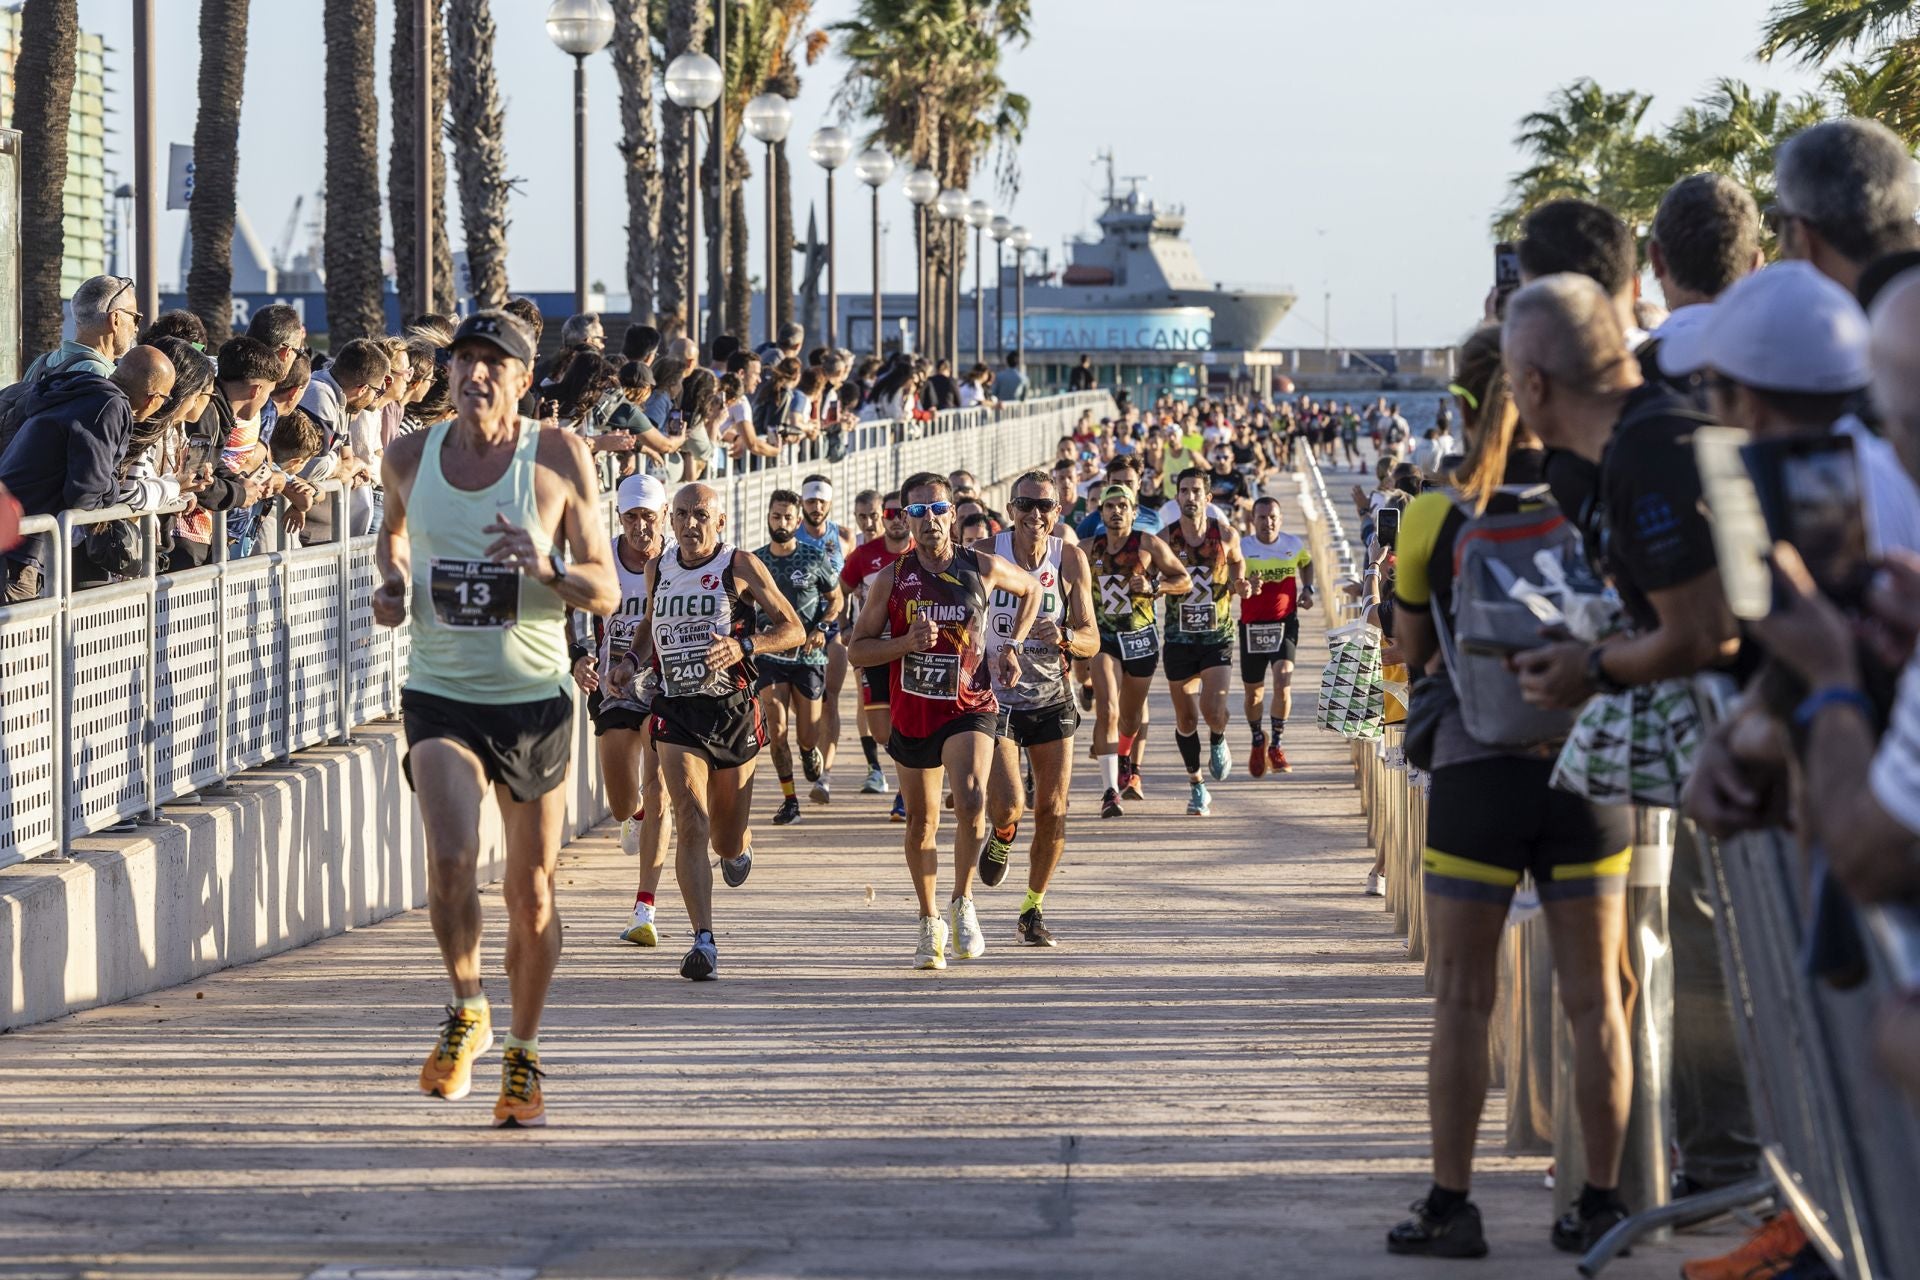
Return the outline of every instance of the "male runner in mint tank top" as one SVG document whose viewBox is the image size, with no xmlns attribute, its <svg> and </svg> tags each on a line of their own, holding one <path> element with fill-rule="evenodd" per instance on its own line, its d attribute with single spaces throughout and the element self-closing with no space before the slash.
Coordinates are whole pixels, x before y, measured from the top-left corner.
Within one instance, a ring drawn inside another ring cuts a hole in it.
<svg viewBox="0 0 1920 1280">
<path fill-rule="evenodd" d="M 507 968 L 513 1007 L 495 1126 L 544 1125 L 537 1031 L 562 939 L 552 883 L 561 839 L 573 724 L 564 609 L 608 616 L 620 603 L 588 446 L 575 435 L 522 418 L 515 407 L 531 386 L 535 343 L 522 321 L 500 310 L 482 310 L 465 319 L 452 342 L 453 420 L 397 438 L 381 465 L 386 506 L 376 554 L 384 582 L 371 597 L 375 621 L 390 628 L 411 620 L 412 649 L 403 709 L 408 743 L 407 772 L 419 797 L 427 848 L 430 918 L 454 991 L 438 1043 L 420 1073 L 422 1091 L 454 1101 L 470 1091 L 472 1061 L 492 1044 L 491 1018 L 480 977 L 481 914 L 476 876 L 481 806 L 490 787 L 501 811 L 506 860 L 502 888 L 508 914 Z"/>
</svg>

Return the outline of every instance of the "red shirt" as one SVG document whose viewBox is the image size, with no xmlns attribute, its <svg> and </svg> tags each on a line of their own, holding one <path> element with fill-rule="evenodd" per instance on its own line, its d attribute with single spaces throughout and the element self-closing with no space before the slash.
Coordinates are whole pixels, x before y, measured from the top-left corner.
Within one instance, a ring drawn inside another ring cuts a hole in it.
<svg viewBox="0 0 1920 1280">
<path fill-rule="evenodd" d="M 918 616 L 929 614 L 938 627 L 934 648 L 926 652 L 909 654 L 889 666 L 890 708 L 893 728 L 906 738 L 927 738 L 955 719 L 976 713 L 997 713 L 998 706 L 985 671 L 981 669 L 987 595 L 974 551 L 956 547 L 953 561 L 938 574 L 928 569 L 914 552 L 899 557 L 888 607 L 889 635 L 904 636 Z"/>
<path fill-rule="evenodd" d="M 880 537 L 859 545 L 846 559 L 840 574 L 841 585 L 849 594 L 867 589 L 881 571 L 899 556 L 887 549 L 885 538 Z M 906 549 L 911 552 L 913 545 L 910 538 Z"/>
</svg>

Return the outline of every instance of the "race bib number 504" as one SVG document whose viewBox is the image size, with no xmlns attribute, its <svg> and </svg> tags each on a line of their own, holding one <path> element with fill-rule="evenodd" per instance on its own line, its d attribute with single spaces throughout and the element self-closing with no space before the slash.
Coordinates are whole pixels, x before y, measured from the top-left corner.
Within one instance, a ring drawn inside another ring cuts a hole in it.
<svg viewBox="0 0 1920 1280">
<path fill-rule="evenodd" d="M 514 568 L 485 560 L 452 559 L 435 557 L 430 560 L 429 585 L 431 601 L 436 619 L 442 626 L 466 629 L 503 629 L 513 626 L 517 620 L 520 601 L 521 574 Z"/>
</svg>

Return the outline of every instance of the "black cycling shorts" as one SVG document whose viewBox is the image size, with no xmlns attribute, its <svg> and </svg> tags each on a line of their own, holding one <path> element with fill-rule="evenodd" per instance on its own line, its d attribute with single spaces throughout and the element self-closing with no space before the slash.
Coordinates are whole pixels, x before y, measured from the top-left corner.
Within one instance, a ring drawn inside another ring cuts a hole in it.
<svg viewBox="0 0 1920 1280">
<path fill-rule="evenodd" d="M 891 732 L 886 748 L 889 756 L 903 767 L 925 770 L 940 769 L 943 765 L 943 748 L 948 739 L 962 732 L 974 732 L 992 736 L 995 732 L 999 721 L 996 713 L 976 712 L 961 715 L 941 726 L 925 738 L 903 736 L 897 728 Z"/>
<path fill-rule="evenodd" d="M 1248 685 L 1263 684 L 1272 664 L 1278 661 L 1293 662 L 1296 657 L 1299 629 L 1299 617 L 1297 613 L 1277 624 L 1259 624 L 1263 626 L 1278 625 L 1284 629 L 1277 651 L 1257 654 L 1249 651 L 1248 623 L 1239 623 L 1240 666 L 1243 682 Z"/>
<path fill-rule="evenodd" d="M 826 690 L 826 666 L 802 664 L 760 658 L 756 664 L 759 672 L 755 690 L 764 690 L 775 683 L 789 686 L 795 695 L 813 701 L 823 700 Z"/>
<path fill-rule="evenodd" d="M 565 781 L 572 749 L 572 698 L 564 695 L 527 702 L 496 704 L 473 704 L 411 689 L 402 689 L 402 710 L 405 735 L 410 749 L 429 739 L 446 739 L 461 744 L 480 759 L 487 782 L 504 786 L 516 801 L 529 804 Z M 403 761 L 403 772 L 412 786 L 411 753 Z"/>
<path fill-rule="evenodd" d="M 1081 723 L 1081 714 L 1070 699 L 1057 704 L 1035 708 L 1017 708 L 1002 706 L 999 714 L 997 736 L 1010 739 L 1019 747 L 1027 747 L 1071 739 Z"/>
<path fill-rule="evenodd" d="M 1555 760 L 1550 757 L 1501 757 L 1441 767 L 1432 773 L 1423 864 L 1427 892 L 1504 904 L 1510 900 L 1523 872 L 1531 872 L 1543 900 L 1623 891 L 1632 850 L 1631 806 L 1595 804 L 1549 785 Z"/>
<path fill-rule="evenodd" d="M 651 717 L 650 707 L 641 707 L 625 702 L 612 706 L 607 706 L 600 690 L 595 690 L 587 695 L 587 710 L 594 727 L 595 737 L 603 736 L 610 731 L 626 731 L 639 732 L 645 729 Z"/>
<path fill-rule="evenodd" d="M 863 707 L 884 707 L 890 705 L 889 663 L 861 669 L 862 695 Z"/>
<path fill-rule="evenodd" d="M 750 762 L 769 741 L 757 698 L 737 694 L 722 698 L 699 696 L 680 698 L 657 698 L 654 704 L 653 729 L 655 743 L 676 745 L 701 752 L 714 768 L 735 768 Z"/>
<path fill-rule="evenodd" d="M 1198 644 L 1170 643 L 1165 646 L 1165 672 L 1170 682 L 1177 685 L 1196 678 L 1209 669 L 1230 666 L 1232 661 L 1232 647 L 1230 642 L 1223 641 L 1217 644 Z"/>
<path fill-rule="evenodd" d="M 1151 678 L 1159 668 L 1159 653 L 1157 648 L 1153 653 L 1141 658 L 1131 659 L 1122 658 L 1118 634 L 1102 630 L 1100 634 L 1100 652 L 1118 659 L 1125 675 L 1139 679 Z"/>
</svg>

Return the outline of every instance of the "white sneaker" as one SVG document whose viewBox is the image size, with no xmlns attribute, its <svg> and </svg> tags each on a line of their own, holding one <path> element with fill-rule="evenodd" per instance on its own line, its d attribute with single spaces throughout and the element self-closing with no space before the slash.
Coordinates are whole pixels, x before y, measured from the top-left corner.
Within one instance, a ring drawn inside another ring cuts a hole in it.
<svg viewBox="0 0 1920 1280">
<path fill-rule="evenodd" d="M 824 776 L 813 783 L 810 793 L 810 798 L 813 804 L 824 805 L 829 804 L 831 799 L 829 779 Z"/>
<path fill-rule="evenodd" d="M 883 794 L 888 789 L 884 773 L 878 766 L 870 768 L 862 788 L 862 794 Z"/>
<path fill-rule="evenodd" d="M 630 816 L 622 820 L 620 828 L 619 846 L 622 853 L 631 856 L 638 856 L 641 833 L 641 820 Z"/>
<path fill-rule="evenodd" d="M 978 923 L 974 905 L 970 898 L 958 898 L 950 902 L 950 918 L 954 957 L 969 960 L 981 957 L 986 949 L 986 941 Z"/>
<path fill-rule="evenodd" d="M 920 922 L 919 942 L 915 957 L 915 968 L 923 970 L 937 970 L 946 968 L 945 954 L 948 938 L 948 925 L 936 917 L 921 917 Z"/>
<path fill-rule="evenodd" d="M 1375 896 L 1382 897 L 1386 896 L 1384 876 L 1378 873 L 1369 872 L 1367 878 L 1365 896 Z"/>
<path fill-rule="evenodd" d="M 636 902 L 628 928 L 622 934 L 623 940 L 642 947 L 653 947 L 657 945 L 658 939 L 654 915 L 654 905 Z"/>
</svg>

